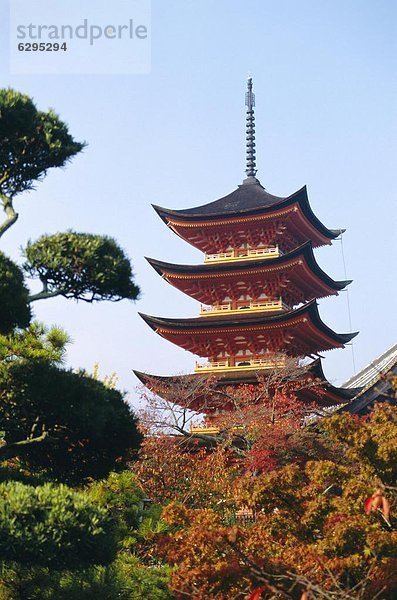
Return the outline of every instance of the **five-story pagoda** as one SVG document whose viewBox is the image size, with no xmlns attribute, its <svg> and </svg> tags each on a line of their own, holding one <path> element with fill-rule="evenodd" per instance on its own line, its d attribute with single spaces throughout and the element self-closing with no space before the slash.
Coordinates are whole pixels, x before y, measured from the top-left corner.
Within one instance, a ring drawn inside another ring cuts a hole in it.
<svg viewBox="0 0 397 600">
<path fill-rule="evenodd" d="M 279 197 L 269 194 L 256 177 L 254 96 L 250 77 L 246 99 L 246 178 L 235 191 L 209 204 L 183 210 L 172 210 L 154 206 L 156 211 L 169 228 L 186 241 L 204 253 L 204 263 L 199 265 L 172 264 L 152 259 L 147 260 L 166 281 L 201 303 L 200 316 L 195 318 L 162 318 L 140 314 L 154 331 L 166 339 L 204 359 L 196 364 L 195 374 L 213 373 L 218 375 L 219 385 L 254 382 L 258 373 L 265 374 L 270 370 L 283 368 L 288 357 L 299 360 L 303 357 L 318 358 L 319 352 L 342 347 L 354 337 L 355 333 L 338 334 L 322 322 L 318 310 L 316 299 L 338 294 L 351 281 L 334 281 L 317 264 L 312 248 L 329 244 L 343 232 L 326 228 L 312 212 L 305 187 L 287 197 Z M 321 404 L 334 404 L 348 401 L 352 392 L 326 384 L 321 397 Z M 153 376 L 134 371 L 141 381 L 150 386 Z M 319 358 L 313 362 L 313 371 L 324 380 Z M 159 378 L 170 383 L 184 376 Z"/>
</svg>

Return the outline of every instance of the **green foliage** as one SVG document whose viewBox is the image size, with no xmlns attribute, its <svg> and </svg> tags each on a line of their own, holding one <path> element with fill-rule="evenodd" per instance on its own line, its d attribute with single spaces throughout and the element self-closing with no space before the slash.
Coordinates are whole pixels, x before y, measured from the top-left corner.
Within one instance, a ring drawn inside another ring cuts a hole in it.
<svg viewBox="0 0 397 600">
<path fill-rule="evenodd" d="M 56 569 L 79 568 L 85 565 L 109 563 L 114 556 L 115 542 L 111 519 L 104 508 L 95 504 L 84 494 L 72 490 L 62 485 L 47 484 L 36 487 L 28 486 L 18 482 L 0 483 L 0 556 L 2 561 L 16 561 L 23 564 L 49 566 Z"/>
<path fill-rule="evenodd" d="M 174 597 L 168 589 L 169 567 L 149 568 L 142 566 L 136 558 L 126 553 L 121 553 L 114 562 L 107 566 L 97 566 L 78 571 L 69 571 L 59 572 L 43 568 L 24 568 L 17 564 L 9 565 L 0 572 L 0 600 L 19 600 L 23 598 L 31 600 L 141 600 L 145 599 L 156 600 L 170 600 Z"/>
<path fill-rule="evenodd" d="M 131 472 L 126 470 L 119 473 L 111 473 L 107 479 L 96 482 L 90 487 L 90 497 L 98 503 L 104 506 L 113 515 L 114 519 L 118 522 L 121 536 L 129 533 L 131 529 L 137 529 L 141 521 L 143 513 L 143 503 L 144 493 L 138 483 L 136 476 Z"/>
<path fill-rule="evenodd" d="M 123 469 L 141 440 L 134 414 L 112 380 L 102 382 L 82 372 L 77 373 L 61 368 L 69 337 L 57 327 L 48 328 L 38 323 L 30 324 L 30 301 L 59 295 L 85 301 L 136 299 L 140 289 L 135 285 L 129 258 L 111 237 L 69 231 L 51 236 L 44 235 L 35 243 L 29 242 L 25 252 L 25 272 L 42 282 L 42 292 L 29 296 L 20 268 L 0 252 L 0 461 L 0 600 L 41 599 L 142 599 L 166 600 L 172 597 L 168 589 L 169 569 L 150 559 L 150 553 L 144 545 L 154 532 L 165 530 L 159 522 L 160 507 L 143 512 L 143 492 L 130 472 L 116 473 L 78 493 L 63 485 L 44 483 L 49 478 L 78 485 L 107 476 L 110 470 Z M 33 189 L 36 183 L 44 178 L 50 168 L 63 166 L 85 146 L 69 135 L 68 128 L 53 111 L 40 112 L 29 97 L 9 89 L 0 91 L 0 202 L 7 218 L 0 226 L 0 236 L 18 219 L 12 200 L 22 192 Z M 149 556 L 150 567 L 142 563 L 142 557 Z"/>
<path fill-rule="evenodd" d="M 43 293 L 32 296 L 32 300 L 57 295 L 91 302 L 102 300 L 118 301 L 124 299 L 134 300 L 138 297 L 139 289 L 133 282 L 131 266 L 129 260 L 113 238 L 105 236 L 70 231 L 49 236 L 43 235 L 36 243 L 29 242 L 25 250 L 26 261 L 24 268 L 31 277 L 40 279 L 43 285 Z"/>
<path fill-rule="evenodd" d="M 16 331 L 7 336 L 0 334 L 0 372 L 8 369 L 11 363 L 22 360 L 45 361 L 58 364 L 63 362 L 66 346 L 70 340 L 65 331 L 57 327 L 48 328 L 40 322 L 33 322 L 27 329 Z"/>
<path fill-rule="evenodd" d="M 107 479 L 92 484 L 89 489 L 89 494 L 92 499 L 105 507 L 112 516 L 116 524 L 120 547 L 134 554 L 145 564 L 158 567 L 159 563 L 153 552 L 153 541 L 157 535 L 168 530 L 168 526 L 161 519 L 161 506 L 144 502 L 145 495 L 135 475 L 130 471 L 124 471 L 120 473 L 111 473 Z"/>
<path fill-rule="evenodd" d="M 0 148 L 0 195 L 11 199 L 17 194 L 33 188 L 35 182 L 46 175 L 47 170 L 53 167 L 63 167 L 65 163 L 82 150 L 85 144 L 76 142 L 69 133 L 67 125 L 61 121 L 54 111 L 43 112 L 38 110 L 32 100 L 27 96 L 11 89 L 1 89 L 0 94 L 0 138 L 2 142 Z"/>
<path fill-rule="evenodd" d="M 4 334 L 10 332 L 16 327 L 27 327 L 30 321 L 31 314 L 28 297 L 29 292 L 24 283 L 23 273 L 20 268 L 1 252 L 0 253 L 0 333 Z"/>
<path fill-rule="evenodd" d="M 23 454 L 23 463 L 32 468 L 44 469 L 59 481 L 78 482 L 89 477 L 99 478 L 105 476 L 117 466 L 122 467 L 131 450 L 136 449 L 140 442 L 140 435 L 137 430 L 135 416 L 119 391 L 107 388 L 104 384 L 81 373 L 75 373 L 41 361 L 14 361 L 0 373 L 0 430 L 4 430 L 4 438 L 7 444 L 13 444 L 46 433 L 43 443 L 27 446 Z"/>
<path fill-rule="evenodd" d="M 159 520 L 161 509 L 156 507 L 143 511 L 143 493 L 134 475 L 129 470 L 118 473 L 111 473 L 107 479 L 93 483 L 82 493 L 75 494 L 85 500 L 84 506 L 96 507 L 112 523 L 111 532 L 105 543 L 113 551 L 113 534 L 121 549 L 113 562 L 104 566 L 89 567 L 89 563 L 73 564 L 64 564 L 68 570 L 58 571 L 58 564 L 51 563 L 49 569 L 35 566 L 37 563 L 44 566 L 45 562 L 24 564 L 17 556 L 13 564 L 9 561 L 5 562 L 0 573 L 0 599 L 15 600 L 26 598 L 41 600 L 96 600 L 100 598 L 112 599 L 139 600 L 143 598 L 150 598 L 154 600 L 167 600 L 173 597 L 168 589 L 169 575 L 169 568 L 152 559 L 150 552 L 153 548 L 153 536 L 167 528 Z M 145 539 L 149 550 L 145 555 L 142 550 Z M 81 507 L 76 505 L 77 517 L 81 520 Z M 68 522 L 75 516 L 73 512 Z M 59 485 L 59 489 L 68 489 Z M 55 491 L 57 487 L 49 486 Z"/>
</svg>

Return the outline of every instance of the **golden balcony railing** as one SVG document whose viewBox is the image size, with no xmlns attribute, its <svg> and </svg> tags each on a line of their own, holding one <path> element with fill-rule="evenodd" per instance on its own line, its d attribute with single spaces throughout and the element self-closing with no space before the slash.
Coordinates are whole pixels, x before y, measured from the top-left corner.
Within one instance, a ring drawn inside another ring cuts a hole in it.
<svg viewBox="0 0 397 600">
<path fill-rule="evenodd" d="M 190 429 L 190 433 L 195 434 L 209 434 L 207 435 L 215 434 L 219 434 L 220 430 L 219 428 L 215 427 L 195 426 L 191 426 Z"/>
<path fill-rule="evenodd" d="M 251 301 L 243 302 L 234 306 L 230 303 L 225 303 L 225 304 L 209 306 L 205 305 L 201 305 L 200 310 L 200 315 L 209 316 L 223 314 L 241 314 L 242 311 L 259 312 L 265 312 L 286 311 L 291 308 L 284 302 L 281 297 L 277 300 L 258 301 L 256 302 Z"/>
<path fill-rule="evenodd" d="M 281 252 L 278 246 L 272 246 L 272 247 L 252 249 L 237 249 L 219 253 L 209 254 L 205 254 L 204 261 L 206 263 L 235 261 L 239 261 L 258 258 L 275 258 L 281 256 Z"/>
<path fill-rule="evenodd" d="M 263 369 L 272 369 L 285 367 L 286 363 L 286 357 L 282 356 L 275 358 L 248 358 L 243 357 L 234 359 L 234 364 L 228 359 L 218 361 L 203 363 L 196 363 L 195 370 L 196 373 L 214 372 L 219 371 L 232 372 L 249 370 L 256 369 L 254 370 Z"/>
<path fill-rule="evenodd" d="M 219 434 L 221 430 L 217 427 L 211 426 L 203 426 L 205 425 L 197 426 L 191 425 L 190 428 L 190 433 L 195 434 L 209 434 L 207 435 L 215 434 Z M 244 426 L 235 426 L 230 429 L 233 432 L 237 431 L 238 432 L 245 429 Z"/>
</svg>

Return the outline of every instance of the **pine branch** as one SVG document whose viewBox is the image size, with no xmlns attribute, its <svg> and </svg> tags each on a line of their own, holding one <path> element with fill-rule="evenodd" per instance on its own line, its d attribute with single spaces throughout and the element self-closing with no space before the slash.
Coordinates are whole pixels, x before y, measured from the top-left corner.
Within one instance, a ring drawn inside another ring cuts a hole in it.
<svg viewBox="0 0 397 600">
<path fill-rule="evenodd" d="M 6 214 L 7 218 L 0 226 L 0 237 L 17 221 L 18 215 L 15 211 L 13 207 L 11 199 L 4 195 L 0 195 L 1 200 L 5 214 Z"/>
<path fill-rule="evenodd" d="M 34 438 L 23 440 L 16 442 L 4 445 L 0 447 L 0 460 L 4 460 L 15 457 L 20 455 L 26 451 L 28 451 L 30 447 L 44 443 L 51 442 L 55 441 L 55 438 L 49 436 L 48 432 L 44 431 L 40 436 Z"/>
<path fill-rule="evenodd" d="M 61 289 L 57 289 L 53 291 L 48 291 L 44 289 L 42 291 L 36 294 L 30 295 L 28 298 L 29 302 L 33 302 L 38 300 L 50 298 L 55 297 L 62 295 L 64 295 L 64 293 Z"/>
</svg>

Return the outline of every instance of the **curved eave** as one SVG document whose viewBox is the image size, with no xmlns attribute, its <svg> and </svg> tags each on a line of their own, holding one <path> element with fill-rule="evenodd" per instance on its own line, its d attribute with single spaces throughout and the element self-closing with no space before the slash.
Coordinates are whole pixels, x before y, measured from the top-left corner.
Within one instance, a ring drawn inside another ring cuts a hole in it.
<svg viewBox="0 0 397 600">
<path fill-rule="evenodd" d="M 160 276 L 173 275 L 188 274 L 193 278 L 197 275 L 231 273 L 238 273 L 261 269 L 265 271 L 274 267 L 288 266 L 288 263 L 296 259 L 303 259 L 311 271 L 326 285 L 330 288 L 336 291 L 340 291 L 352 282 L 352 280 L 336 281 L 321 269 L 315 258 L 311 242 L 307 242 L 294 250 L 279 257 L 259 260 L 258 259 L 252 260 L 225 263 L 190 265 L 169 263 L 146 257 L 146 259 Z"/>
<path fill-rule="evenodd" d="M 339 229 L 337 230 L 328 229 L 316 216 L 312 210 L 308 198 L 307 187 L 303 186 L 300 190 L 285 198 L 271 196 L 276 200 L 270 204 L 262 204 L 255 207 L 241 208 L 228 212 L 209 212 L 204 209 L 214 203 L 193 209 L 172 210 L 156 205 L 152 205 L 154 209 L 163 221 L 168 225 L 169 222 L 176 219 L 180 222 L 190 223 L 196 221 L 208 221 L 212 222 L 217 219 L 226 220 L 228 217 L 233 218 L 240 216 L 252 216 L 272 213 L 290 206 L 295 203 L 298 203 L 303 213 L 309 221 L 322 235 L 331 240 L 339 236 L 344 230 Z"/>
<path fill-rule="evenodd" d="M 133 369 L 134 374 L 139 380 L 143 385 L 147 386 L 147 384 L 159 377 L 152 375 Z"/>
<path fill-rule="evenodd" d="M 195 207 L 183 209 L 168 209 L 154 204 L 153 207 L 162 219 L 173 218 L 182 218 L 190 220 L 201 220 L 204 218 L 225 217 L 238 214 L 246 215 L 259 208 L 268 207 L 275 205 L 281 204 L 288 198 L 271 195 L 256 179 L 251 183 L 243 183 L 230 193 L 216 200 L 206 204 Z"/>
<path fill-rule="evenodd" d="M 136 377 L 140 380 L 142 384 L 147 385 L 153 385 L 153 383 L 158 383 L 170 387 L 171 385 L 185 382 L 187 384 L 193 380 L 197 380 L 204 381 L 208 379 L 208 375 L 202 375 L 195 373 L 191 373 L 187 374 L 170 376 L 156 375 L 150 374 L 133 369 L 132 370 Z"/>
<path fill-rule="evenodd" d="M 317 400 L 321 404 L 331 406 L 336 403 L 350 402 L 357 393 L 358 389 L 352 390 L 353 389 L 335 387 L 326 379 L 323 373 L 320 358 L 310 365 L 309 371 L 317 378 L 324 387 L 324 393 L 319 393 L 317 389 L 307 388 L 303 388 L 299 394 L 307 397 L 307 399 Z M 162 376 L 147 374 L 136 370 L 132 370 L 141 383 L 150 389 L 158 386 L 157 393 L 163 393 L 166 397 L 168 392 L 174 385 L 179 389 L 183 389 L 184 385 L 189 386 L 194 379 L 202 376 L 195 374 L 168 376 Z M 259 385 L 259 380 L 254 372 L 243 377 L 236 375 L 233 377 L 226 375 L 219 375 L 213 387 L 212 393 L 216 393 L 216 389 L 229 386 L 248 385 Z M 206 397 L 206 405 L 208 410 L 211 404 Z M 306 371 L 301 375 L 303 376 L 308 372 Z M 199 406 L 195 407 L 200 410 Z"/>
<path fill-rule="evenodd" d="M 222 318 L 212 317 L 211 320 L 205 317 L 181 319 L 175 319 L 161 318 L 139 313 L 142 319 L 155 331 L 184 332 L 182 331 L 206 330 L 239 329 L 243 330 L 248 327 L 257 326 L 263 326 L 275 324 L 285 324 L 287 327 L 290 322 L 299 317 L 307 317 L 315 326 L 319 331 L 337 344 L 343 346 L 356 336 L 359 332 L 339 334 L 335 332 L 324 323 L 321 319 L 318 311 L 317 302 L 314 299 L 301 307 L 290 311 L 275 315 L 267 316 L 260 315 L 256 316 L 250 316 L 244 315 L 244 318 L 237 319 L 233 316 L 222 316 Z"/>
<path fill-rule="evenodd" d="M 324 382 L 328 390 L 333 394 L 342 398 L 347 401 L 351 400 L 357 393 L 357 389 L 352 389 L 340 387 L 335 386 L 327 380 L 322 367 L 322 362 L 320 357 L 312 362 L 309 366 L 309 370 L 315 378 L 321 380 L 319 381 Z"/>
</svg>

